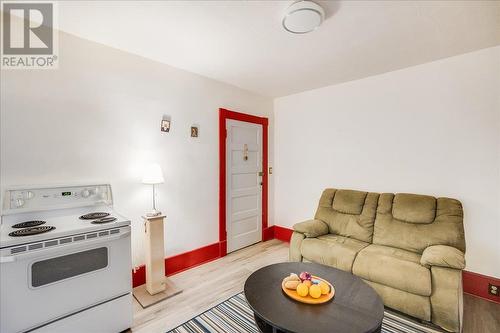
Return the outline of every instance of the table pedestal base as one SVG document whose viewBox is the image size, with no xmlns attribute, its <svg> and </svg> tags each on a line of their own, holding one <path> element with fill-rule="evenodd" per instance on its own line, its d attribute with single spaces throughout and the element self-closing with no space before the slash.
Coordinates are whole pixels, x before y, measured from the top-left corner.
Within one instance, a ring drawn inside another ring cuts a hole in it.
<svg viewBox="0 0 500 333">
<path fill-rule="evenodd" d="M 258 327 L 260 332 L 265 333 L 285 333 L 285 331 L 283 331 L 273 326 L 265 321 L 257 315 L 254 312 L 254 315 L 255 321 Z"/>
<path fill-rule="evenodd" d="M 261 333 L 289 333 L 289 331 L 285 331 L 273 326 L 261 318 L 256 314 L 254 312 L 254 318 L 257 325 Z M 381 330 L 382 326 L 381 325 L 371 333 L 379 333 L 383 332 Z M 314 331 L 313 329 L 311 332 Z"/>
</svg>

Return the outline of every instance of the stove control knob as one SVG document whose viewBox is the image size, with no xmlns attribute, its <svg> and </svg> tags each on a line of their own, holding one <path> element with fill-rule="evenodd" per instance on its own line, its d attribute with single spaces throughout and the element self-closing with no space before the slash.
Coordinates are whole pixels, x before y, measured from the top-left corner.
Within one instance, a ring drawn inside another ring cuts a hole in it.
<svg viewBox="0 0 500 333">
<path fill-rule="evenodd" d="M 24 199 L 20 198 L 19 198 L 15 200 L 15 204 L 17 208 L 21 208 L 24 204 L 25 203 Z"/>
<path fill-rule="evenodd" d="M 24 199 L 28 200 L 33 198 L 34 197 L 34 193 L 31 191 L 26 191 L 28 192 L 24 192 Z"/>
<path fill-rule="evenodd" d="M 82 197 L 85 198 L 89 197 L 91 193 L 90 192 L 88 189 L 84 189 L 81 193 Z"/>
</svg>

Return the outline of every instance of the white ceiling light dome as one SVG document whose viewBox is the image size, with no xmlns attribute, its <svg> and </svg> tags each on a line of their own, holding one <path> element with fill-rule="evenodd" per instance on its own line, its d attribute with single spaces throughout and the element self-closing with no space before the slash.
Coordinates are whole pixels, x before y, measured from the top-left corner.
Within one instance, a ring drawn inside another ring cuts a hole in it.
<svg viewBox="0 0 500 333">
<path fill-rule="evenodd" d="M 293 3 L 286 11 L 282 21 L 282 25 L 286 31 L 296 34 L 304 34 L 316 30 L 322 23 L 325 17 L 324 9 L 319 5 L 311 1 L 304 0 Z"/>
</svg>

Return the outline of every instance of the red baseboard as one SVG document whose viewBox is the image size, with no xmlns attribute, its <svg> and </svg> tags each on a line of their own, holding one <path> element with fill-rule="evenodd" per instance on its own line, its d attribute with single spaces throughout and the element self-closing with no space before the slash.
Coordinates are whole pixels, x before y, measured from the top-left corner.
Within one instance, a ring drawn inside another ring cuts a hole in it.
<svg viewBox="0 0 500 333">
<path fill-rule="evenodd" d="M 175 274 L 215 259 L 220 258 L 220 243 L 214 243 L 188 252 L 170 257 L 165 259 L 165 275 L 167 276 Z"/>
<path fill-rule="evenodd" d="M 226 241 L 223 241 L 205 246 L 188 252 L 165 258 L 165 275 L 169 276 L 186 270 L 219 258 L 226 254 Z M 500 279 L 468 271 L 463 271 L 463 288 L 465 293 L 491 301 L 500 303 L 500 297 L 492 295 L 488 293 L 488 284 L 500 285 Z M 263 241 L 277 239 L 286 242 L 290 242 L 291 236 L 294 230 L 284 227 L 276 225 L 263 229 Z M 146 279 L 146 273 L 145 266 L 141 265 L 132 274 L 133 288 L 145 283 Z"/>
<path fill-rule="evenodd" d="M 286 242 L 290 242 L 291 237 L 293 232 L 293 230 L 285 227 L 275 225 L 274 228 L 274 238 Z"/>
<path fill-rule="evenodd" d="M 175 274 L 208 262 L 217 259 L 221 257 L 221 243 L 214 243 L 188 252 L 165 258 L 165 275 L 168 276 Z M 145 265 L 141 265 L 136 270 L 132 272 L 132 276 L 133 288 L 146 283 L 146 272 Z"/>
<path fill-rule="evenodd" d="M 263 230 L 263 234 L 262 241 L 267 241 L 275 238 L 274 235 L 274 226 L 269 226 L 271 227 L 268 227 Z"/>
<path fill-rule="evenodd" d="M 205 263 L 222 257 L 228 252 L 226 251 L 227 244 L 226 240 L 218 243 L 211 244 L 188 252 L 165 258 L 165 275 L 168 276 L 181 272 Z M 145 265 L 141 265 L 132 272 L 132 281 L 133 287 L 136 287 L 146 283 L 146 272 Z M 275 238 L 274 225 L 263 229 L 263 241 L 267 241 Z M 280 235 L 284 233 L 281 231 Z M 285 239 L 277 238 L 283 240 Z"/>
<path fill-rule="evenodd" d="M 134 270 L 132 272 L 132 284 L 133 288 L 134 288 L 141 285 L 146 283 L 146 274 L 145 265 L 141 265 Z"/>
<path fill-rule="evenodd" d="M 484 275 L 477 273 L 467 271 L 463 271 L 463 289 L 465 293 L 491 301 L 498 303 L 500 303 L 500 296 L 495 296 L 488 293 L 488 287 L 489 283 L 496 285 L 500 285 L 500 279 Z"/>
</svg>

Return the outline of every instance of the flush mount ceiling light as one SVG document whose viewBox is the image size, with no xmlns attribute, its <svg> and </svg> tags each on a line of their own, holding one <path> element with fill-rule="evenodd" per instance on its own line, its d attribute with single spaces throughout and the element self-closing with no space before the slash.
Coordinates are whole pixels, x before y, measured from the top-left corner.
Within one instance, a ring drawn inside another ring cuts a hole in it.
<svg viewBox="0 0 500 333">
<path fill-rule="evenodd" d="M 293 3 L 286 11 L 282 23 L 285 30 L 295 34 L 304 34 L 316 30 L 323 22 L 325 15 L 323 8 L 319 5 L 311 1 L 304 0 Z"/>
</svg>

